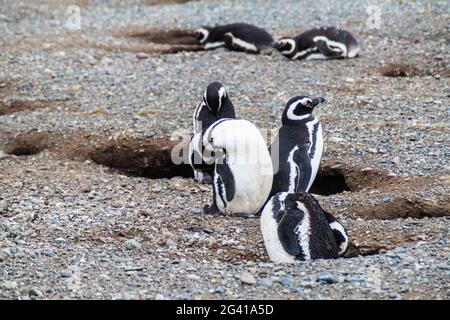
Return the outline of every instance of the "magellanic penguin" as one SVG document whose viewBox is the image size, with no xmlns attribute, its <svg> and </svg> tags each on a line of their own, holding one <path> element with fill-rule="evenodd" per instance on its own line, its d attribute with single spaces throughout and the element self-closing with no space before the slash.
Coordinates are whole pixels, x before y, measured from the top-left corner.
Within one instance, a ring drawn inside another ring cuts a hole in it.
<svg viewBox="0 0 450 320">
<path fill-rule="evenodd" d="M 344 30 L 338 29 L 334 27 L 321 27 L 309 30 L 293 38 L 285 37 L 274 42 L 274 46 L 278 51 L 291 60 L 303 59 L 308 60 L 317 60 L 341 58 L 353 58 L 358 55 L 360 48 L 354 36 L 350 33 Z"/>
<path fill-rule="evenodd" d="M 227 215 L 252 216 L 261 209 L 269 195 L 272 183 L 273 175 L 271 159 L 265 141 L 257 127 L 247 120 L 227 119 L 221 119 L 210 126 L 203 136 L 203 144 L 206 150 L 215 152 L 215 161 L 213 181 L 213 205 L 206 205 L 202 210 L 207 214 L 212 214 L 220 212 Z"/>
<path fill-rule="evenodd" d="M 323 150 L 323 144 L 322 129 L 320 121 L 313 113 L 314 108 L 325 100 L 321 97 L 313 99 L 305 96 L 297 96 L 288 100 L 282 115 L 282 125 L 277 134 L 270 147 L 273 165 L 274 175 L 273 184 L 271 192 L 271 197 L 279 192 L 308 192 L 315 178 L 319 168 Z"/>
<path fill-rule="evenodd" d="M 222 47 L 235 51 L 242 51 L 250 53 L 259 53 L 262 49 L 273 47 L 274 41 L 271 35 L 265 30 L 256 26 L 244 23 L 234 23 L 232 24 L 222 25 L 214 27 L 205 26 L 197 29 L 189 35 L 194 36 L 199 44 L 204 46 L 206 50 Z"/>
<path fill-rule="evenodd" d="M 211 183 L 212 175 L 214 167 L 213 164 L 213 159 L 209 158 L 209 161 L 204 159 L 204 149 L 202 146 L 202 137 L 204 132 L 216 121 L 223 118 L 236 118 L 234 107 L 230 99 L 226 90 L 220 82 L 212 82 L 207 87 L 203 95 L 202 101 L 197 107 L 193 116 L 193 128 L 194 134 L 189 144 L 189 160 L 191 165 L 194 170 L 194 178 L 198 181 L 204 183 Z"/>
<path fill-rule="evenodd" d="M 341 234 L 336 234 L 329 224 L 329 217 L 336 221 L 334 217 L 322 209 L 319 203 L 312 195 L 305 193 L 278 193 L 271 198 L 264 208 L 261 217 L 261 229 L 266 249 L 271 260 L 275 262 L 286 263 L 293 263 L 297 260 L 324 259 L 328 259 L 337 258 L 345 252 L 347 245 L 342 243 Z M 347 236 L 343 227 L 342 232 Z M 345 239 L 347 244 L 348 238 Z"/>
</svg>

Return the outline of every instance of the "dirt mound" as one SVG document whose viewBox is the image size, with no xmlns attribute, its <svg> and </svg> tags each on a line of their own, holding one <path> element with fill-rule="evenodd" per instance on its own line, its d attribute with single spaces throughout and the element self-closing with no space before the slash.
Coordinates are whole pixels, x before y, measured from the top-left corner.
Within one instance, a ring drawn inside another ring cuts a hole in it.
<svg viewBox="0 0 450 320">
<path fill-rule="evenodd" d="M 367 219 L 376 219 L 387 220 L 412 217 L 411 218 L 438 217 L 446 216 L 450 215 L 450 203 L 439 203 L 433 200 L 429 200 L 417 198 L 410 199 L 401 197 L 403 198 L 396 198 L 387 203 L 383 203 L 372 206 L 363 206 L 355 209 L 355 213 L 360 217 Z"/>
</svg>

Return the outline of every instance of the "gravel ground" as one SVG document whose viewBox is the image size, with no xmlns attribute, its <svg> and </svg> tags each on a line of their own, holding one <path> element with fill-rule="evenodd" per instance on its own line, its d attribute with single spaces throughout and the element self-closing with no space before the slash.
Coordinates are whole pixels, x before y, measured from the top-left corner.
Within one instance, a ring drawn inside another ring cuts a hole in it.
<svg viewBox="0 0 450 320">
<path fill-rule="evenodd" d="M 234 298 L 313 299 L 449 299 L 449 143 L 449 9 L 447 1 L 376 1 L 381 11 L 380 29 L 372 29 L 367 25 L 369 1 L 350 3 L 318 1 L 192 1 L 181 4 L 147 5 L 145 1 L 17 1 L 6 0 L 0 6 L 0 150 L 0 242 L 0 299 L 100 298 L 105 299 L 230 299 Z M 316 111 L 324 128 L 325 144 L 324 165 L 335 170 L 347 169 L 344 175 L 349 190 L 335 194 L 318 196 L 322 204 L 340 218 L 350 233 L 351 246 L 346 258 L 329 261 L 321 260 L 290 265 L 272 264 L 265 252 L 257 219 L 201 216 L 200 209 L 211 197 L 209 188 L 186 178 L 154 179 L 128 176 L 88 160 L 69 157 L 52 147 L 30 156 L 8 155 L 6 145 L 20 134 L 39 131 L 50 135 L 59 149 L 69 148 L 58 139 L 84 133 L 84 143 L 91 143 L 89 136 L 124 136 L 148 139 L 171 136 L 175 130 L 190 129 L 192 113 L 208 82 L 220 80 L 227 88 L 239 116 L 252 121 L 261 128 L 277 129 L 285 102 L 294 95 L 324 96 L 327 102 Z M 155 29 L 184 29 L 206 24 L 234 22 L 239 20 L 265 27 L 276 36 L 295 34 L 312 26 L 334 24 L 355 33 L 363 46 L 361 57 L 351 60 L 312 62 L 290 62 L 278 54 L 250 55 L 222 50 L 157 54 L 140 40 L 123 36 L 125 30 L 145 32 Z M 377 69 L 389 63 L 404 64 L 415 70 L 413 77 L 384 77 Z M 70 30 L 65 26 L 67 5 L 78 4 L 81 10 L 81 30 Z"/>
</svg>

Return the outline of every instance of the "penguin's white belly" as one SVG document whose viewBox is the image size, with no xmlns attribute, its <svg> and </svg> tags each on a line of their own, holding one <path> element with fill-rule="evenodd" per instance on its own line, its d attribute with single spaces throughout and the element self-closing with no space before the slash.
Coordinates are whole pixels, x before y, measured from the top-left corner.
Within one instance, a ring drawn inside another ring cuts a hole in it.
<svg viewBox="0 0 450 320">
<path fill-rule="evenodd" d="M 278 234 L 278 225 L 273 216 L 273 208 L 272 201 L 269 201 L 265 207 L 261 216 L 261 229 L 266 249 L 270 258 L 272 262 L 287 263 L 295 263 L 295 257 L 287 253 L 284 249 L 279 239 Z"/>
<path fill-rule="evenodd" d="M 315 149 L 313 153 L 310 157 L 311 165 L 311 175 L 309 183 L 306 192 L 308 192 L 312 185 L 318 172 L 322 156 L 323 150 L 323 141 L 322 128 L 320 123 L 319 123 L 316 134 L 314 136 L 313 128 L 314 124 L 310 125 L 308 123 L 308 130 L 310 135 L 310 139 L 315 145 Z"/>
<path fill-rule="evenodd" d="M 259 211 L 267 199 L 270 193 L 273 179 L 272 169 L 270 166 L 270 171 L 261 166 L 253 164 L 237 164 L 235 165 L 229 165 L 231 171 L 232 171 L 235 184 L 235 193 L 233 199 L 227 203 L 226 209 L 218 200 L 219 208 L 223 212 L 231 214 L 235 213 L 248 214 L 253 214 Z"/>
</svg>

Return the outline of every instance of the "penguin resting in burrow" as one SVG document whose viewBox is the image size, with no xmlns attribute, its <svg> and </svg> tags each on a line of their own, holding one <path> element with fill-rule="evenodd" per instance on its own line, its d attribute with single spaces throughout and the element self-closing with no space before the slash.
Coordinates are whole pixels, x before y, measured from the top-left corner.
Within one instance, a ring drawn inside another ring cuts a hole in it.
<svg viewBox="0 0 450 320">
<path fill-rule="evenodd" d="M 189 162 L 194 171 L 194 178 L 201 183 L 211 183 L 214 166 L 214 161 L 211 154 L 209 158 L 204 156 L 204 149 L 202 146 L 202 141 L 203 133 L 216 121 L 223 118 L 236 118 L 234 107 L 230 99 L 226 90 L 220 82 L 212 82 L 207 87 L 203 95 L 202 101 L 197 107 L 193 115 L 193 130 L 194 134 L 191 139 L 189 145 Z"/>
<path fill-rule="evenodd" d="M 256 26 L 244 23 L 235 23 L 231 24 L 223 25 L 212 27 L 205 26 L 197 29 L 189 34 L 195 37 L 197 42 L 207 50 L 224 47 L 230 50 L 252 53 L 259 53 L 264 49 L 273 47 L 274 41 L 271 35 L 265 30 Z"/>
<path fill-rule="evenodd" d="M 337 258 L 345 252 L 341 252 L 339 239 L 331 228 L 327 216 L 331 216 L 336 221 L 337 221 L 332 215 L 323 210 L 318 202 L 312 195 L 305 193 L 284 193 L 275 194 L 264 207 L 261 217 L 261 229 L 266 249 L 270 258 L 273 262 L 288 263 L 293 263 L 297 260 L 324 259 L 330 259 Z"/>
<path fill-rule="evenodd" d="M 269 196 L 272 183 L 273 175 L 271 159 L 265 142 L 260 132 L 255 125 L 246 120 L 222 119 L 210 126 L 203 136 L 203 144 L 206 150 L 214 152 L 215 156 L 213 183 L 213 203 L 202 208 L 205 214 L 214 214 L 220 212 L 227 215 L 246 216 L 252 216 L 260 210 Z"/>
<path fill-rule="evenodd" d="M 308 192 L 312 185 L 319 169 L 323 151 L 323 142 L 322 129 L 320 121 L 313 113 L 314 108 L 325 101 L 323 97 L 311 98 L 304 96 L 297 96 L 288 100 L 282 115 L 282 125 L 279 130 L 269 149 L 272 159 L 274 176 L 272 187 L 269 198 L 280 192 L 296 193 L 297 192 Z M 339 253 L 340 255 L 344 253 L 348 245 L 348 237 L 342 225 L 331 215 L 326 215 L 330 225 L 338 240 L 340 248 Z"/>
<path fill-rule="evenodd" d="M 353 58 L 357 56 L 360 50 L 358 43 L 354 36 L 350 33 L 344 30 L 338 29 L 334 27 L 321 27 L 311 29 L 295 37 L 284 37 L 274 42 L 274 47 L 282 54 L 286 57 L 292 60 L 302 59 L 309 60 L 320 60 L 342 58 Z"/>
</svg>

